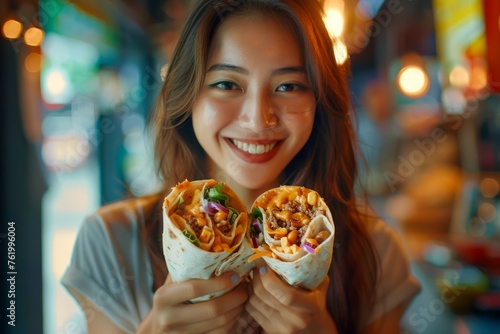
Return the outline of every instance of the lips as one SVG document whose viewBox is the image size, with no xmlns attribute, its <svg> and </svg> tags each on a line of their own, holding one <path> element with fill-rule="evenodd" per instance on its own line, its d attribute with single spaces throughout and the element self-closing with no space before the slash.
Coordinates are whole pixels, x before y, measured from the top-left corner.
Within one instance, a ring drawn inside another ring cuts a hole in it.
<svg viewBox="0 0 500 334">
<path fill-rule="evenodd" d="M 281 145 L 281 141 L 244 141 L 233 139 L 226 139 L 226 141 L 229 145 L 229 146 L 235 153 L 239 157 L 243 160 L 250 163 L 262 163 L 266 162 L 272 158 L 278 151 L 279 146 Z"/>
</svg>

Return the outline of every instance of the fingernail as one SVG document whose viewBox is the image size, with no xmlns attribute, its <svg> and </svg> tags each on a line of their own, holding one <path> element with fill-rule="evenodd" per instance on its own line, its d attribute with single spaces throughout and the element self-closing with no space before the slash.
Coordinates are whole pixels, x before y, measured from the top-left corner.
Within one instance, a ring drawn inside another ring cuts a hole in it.
<svg viewBox="0 0 500 334">
<path fill-rule="evenodd" d="M 232 274 L 230 277 L 230 279 L 231 283 L 236 284 L 240 281 L 240 276 L 237 274 Z"/>
<path fill-rule="evenodd" d="M 259 268 L 259 271 L 261 275 L 263 275 L 267 273 L 267 267 L 265 266 L 263 266 Z"/>
</svg>

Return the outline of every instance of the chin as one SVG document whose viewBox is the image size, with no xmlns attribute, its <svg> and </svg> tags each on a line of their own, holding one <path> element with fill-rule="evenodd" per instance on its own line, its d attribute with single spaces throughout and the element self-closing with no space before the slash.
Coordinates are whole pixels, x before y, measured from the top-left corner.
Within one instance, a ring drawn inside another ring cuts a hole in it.
<svg viewBox="0 0 500 334">
<path fill-rule="evenodd" d="M 254 171 L 232 174 L 230 174 L 233 181 L 237 183 L 243 187 L 248 189 L 255 190 L 273 188 L 277 185 L 277 181 L 275 181 L 279 179 L 279 174 L 275 175 L 262 175 L 262 173 L 259 173 L 254 170 Z"/>
</svg>

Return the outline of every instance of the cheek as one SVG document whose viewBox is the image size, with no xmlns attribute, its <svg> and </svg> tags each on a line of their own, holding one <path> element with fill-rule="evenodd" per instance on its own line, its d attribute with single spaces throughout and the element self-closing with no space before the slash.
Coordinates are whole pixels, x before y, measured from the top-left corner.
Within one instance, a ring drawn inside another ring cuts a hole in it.
<svg viewBox="0 0 500 334">
<path fill-rule="evenodd" d="M 301 142 L 301 146 L 305 145 L 305 144 L 311 135 L 313 126 L 313 121 L 312 117 L 306 120 L 298 125 L 296 129 L 297 133 L 300 133 L 300 137 L 299 141 Z"/>
<path fill-rule="evenodd" d="M 201 96 L 199 100 L 195 104 L 193 108 L 193 122 L 195 127 L 198 126 L 203 127 L 206 131 L 207 126 L 205 125 L 210 124 L 210 128 L 219 129 L 225 125 L 233 119 L 232 109 L 227 102 L 224 102 L 217 99 L 209 99 L 205 97 Z"/>
<path fill-rule="evenodd" d="M 314 111 L 305 115 L 298 117 L 297 116 L 289 127 L 290 131 L 295 134 L 295 140 L 297 151 L 299 151 L 306 143 L 312 134 L 312 132 L 314 121 Z"/>
<path fill-rule="evenodd" d="M 283 117 L 283 121 L 286 125 L 290 132 L 301 138 L 306 137 L 306 141 L 308 139 L 312 131 L 313 126 L 314 122 L 315 112 L 313 108 L 313 111 L 302 113 L 288 114 Z"/>
</svg>

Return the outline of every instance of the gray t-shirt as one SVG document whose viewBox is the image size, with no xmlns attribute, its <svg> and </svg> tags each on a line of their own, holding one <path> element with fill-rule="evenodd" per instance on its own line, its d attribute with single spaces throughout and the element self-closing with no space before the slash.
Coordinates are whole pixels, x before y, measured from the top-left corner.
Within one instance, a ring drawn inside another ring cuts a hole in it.
<svg viewBox="0 0 500 334">
<path fill-rule="evenodd" d="M 153 279 L 148 252 L 142 240 L 142 232 L 146 218 L 158 198 L 153 197 L 123 201 L 103 207 L 94 214 L 88 217 L 82 225 L 75 243 L 70 263 L 61 281 L 70 293 L 75 290 L 88 299 L 118 326 L 128 333 L 133 333 L 152 308 L 153 292 Z M 411 274 L 408 260 L 399 236 L 394 229 L 382 221 L 377 221 L 372 225 L 370 233 L 380 260 L 382 278 L 377 288 L 376 304 L 368 316 L 368 322 L 382 315 L 399 304 L 412 299 L 419 290 L 419 284 Z"/>
</svg>

